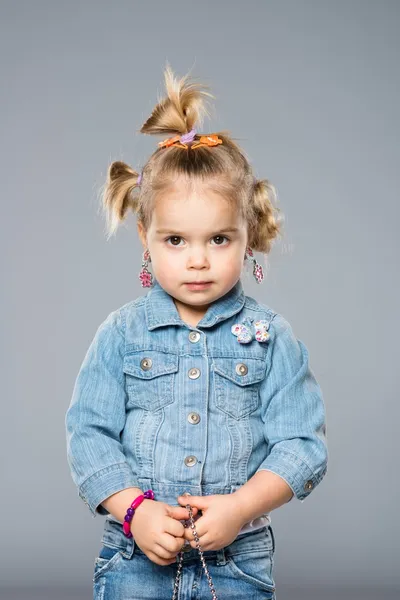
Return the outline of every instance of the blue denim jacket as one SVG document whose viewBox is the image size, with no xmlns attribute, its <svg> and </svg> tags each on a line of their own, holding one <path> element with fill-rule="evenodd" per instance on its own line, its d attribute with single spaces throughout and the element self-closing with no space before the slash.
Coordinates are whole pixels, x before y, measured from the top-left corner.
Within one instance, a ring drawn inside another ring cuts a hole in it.
<svg viewBox="0 0 400 600">
<path fill-rule="evenodd" d="M 196 495 L 233 493 L 257 472 L 264 469 L 272 471 L 284 479 L 298 499 L 303 501 L 323 478 L 327 470 L 325 410 L 321 390 L 310 368 L 307 347 L 296 338 L 290 325 L 284 317 L 245 294 L 240 280 L 229 292 L 211 305 L 195 328 L 181 320 L 172 297 L 156 282 L 147 293 L 111 312 L 98 329 L 82 363 L 65 418 L 68 463 L 79 494 L 93 515 L 109 515 L 100 502 L 126 487 L 152 488 L 156 499 L 178 507 L 177 497 L 186 491 Z M 240 343 L 230 328 L 241 321 L 246 317 L 268 321 L 270 338 L 265 342 Z"/>
</svg>

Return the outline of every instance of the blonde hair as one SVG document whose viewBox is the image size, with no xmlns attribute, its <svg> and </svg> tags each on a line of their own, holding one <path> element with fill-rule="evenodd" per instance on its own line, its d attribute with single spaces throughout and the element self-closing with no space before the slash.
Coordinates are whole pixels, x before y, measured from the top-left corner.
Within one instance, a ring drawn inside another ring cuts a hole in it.
<svg viewBox="0 0 400 600">
<path fill-rule="evenodd" d="M 190 151 L 190 141 L 188 149 L 172 146 L 165 148 L 158 147 L 148 159 L 143 168 L 140 187 L 138 183 L 139 173 L 123 161 L 114 161 L 108 168 L 107 179 L 102 191 L 101 206 L 107 221 L 107 238 L 111 237 L 125 218 L 130 207 L 146 231 L 149 227 L 156 198 L 172 185 L 177 177 L 183 177 L 189 186 L 196 181 L 204 182 L 206 186 L 224 197 L 236 206 L 247 223 L 248 245 L 254 250 L 268 254 L 274 239 L 280 232 L 280 209 L 275 206 L 276 190 L 268 179 L 257 180 L 246 157 L 227 131 L 216 132 L 223 143 L 213 147 L 203 146 Z M 207 97 L 215 97 L 206 90 L 208 86 L 189 80 L 189 74 L 177 80 L 168 63 L 164 71 L 166 96 L 158 101 L 152 113 L 139 130 L 143 134 L 170 136 L 187 133 L 201 125 L 205 114 L 209 115 L 206 105 Z M 195 140 L 204 134 L 196 133 Z"/>
</svg>

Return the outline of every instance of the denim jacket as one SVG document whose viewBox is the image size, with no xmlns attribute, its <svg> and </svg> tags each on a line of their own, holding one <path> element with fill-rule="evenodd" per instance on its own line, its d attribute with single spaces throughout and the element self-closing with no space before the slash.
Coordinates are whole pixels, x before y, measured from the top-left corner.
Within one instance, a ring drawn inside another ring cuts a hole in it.
<svg viewBox="0 0 400 600">
<path fill-rule="evenodd" d="M 152 488 L 157 499 L 178 507 L 177 497 L 185 492 L 196 495 L 233 493 L 261 469 L 272 471 L 286 481 L 297 499 L 303 501 L 321 481 L 327 470 L 327 451 L 324 401 L 320 388 L 310 368 L 307 348 L 295 335 L 287 319 L 245 294 L 239 279 L 231 290 L 213 303 L 195 327 L 184 322 L 180 317 L 172 298 L 157 281 L 149 291 L 112 312 L 99 327 L 85 356 L 76 380 L 71 401 L 65 417 L 68 465 L 79 494 L 94 516 L 110 514 L 101 504 L 104 499 L 126 487 Z M 247 317 L 267 322 L 269 337 L 267 341 L 252 340 L 241 344 L 230 328 Z"/>
</svg>

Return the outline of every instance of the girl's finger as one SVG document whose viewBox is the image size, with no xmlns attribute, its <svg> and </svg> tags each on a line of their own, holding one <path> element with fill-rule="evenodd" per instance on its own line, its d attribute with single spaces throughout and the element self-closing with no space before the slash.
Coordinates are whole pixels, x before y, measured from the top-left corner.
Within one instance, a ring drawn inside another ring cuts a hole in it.
<svg viewBox="0 0 400 600">
<path fill-rule="evenodd" d="M 184 507 L 175 506 L 171 506 L 170 509 L 169 514 L 174 518 L 179 519 L 183 519 L 188 520 L 189 518 L 189 510 Z M 197 508 L 192 508 L 193 515 L 197 514 L 198 510 Z"/>
</svg>

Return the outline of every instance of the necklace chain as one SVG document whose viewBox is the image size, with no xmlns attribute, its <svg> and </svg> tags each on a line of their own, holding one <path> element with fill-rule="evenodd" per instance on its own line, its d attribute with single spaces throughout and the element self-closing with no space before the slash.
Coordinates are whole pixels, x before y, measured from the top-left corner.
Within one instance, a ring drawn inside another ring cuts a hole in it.
<svg viewBox="0 0 400 600">
<path fill-rule="evenodd" d="M 186 506 L 189 512 L 189 519 L 191 528 L 196 542 L 196 546 L 200 555 L 201 562 L 208 581 L 213 600 L 218 600 L 215 589 L 204 558 L 203 553 L 201 549 L 198 535 L 195 526 L 192 509 L 189 503 Z M 176 600 L 177 596 L 179 582 L 183 565 L 183 556 L 184 552 L 181 550 L 179 554 L 179 560 L 177 573 L 174 584 L 174 588 L 172 600 Z M 185 528 L 189 526 L 186 520 Z"/>
</svg>

